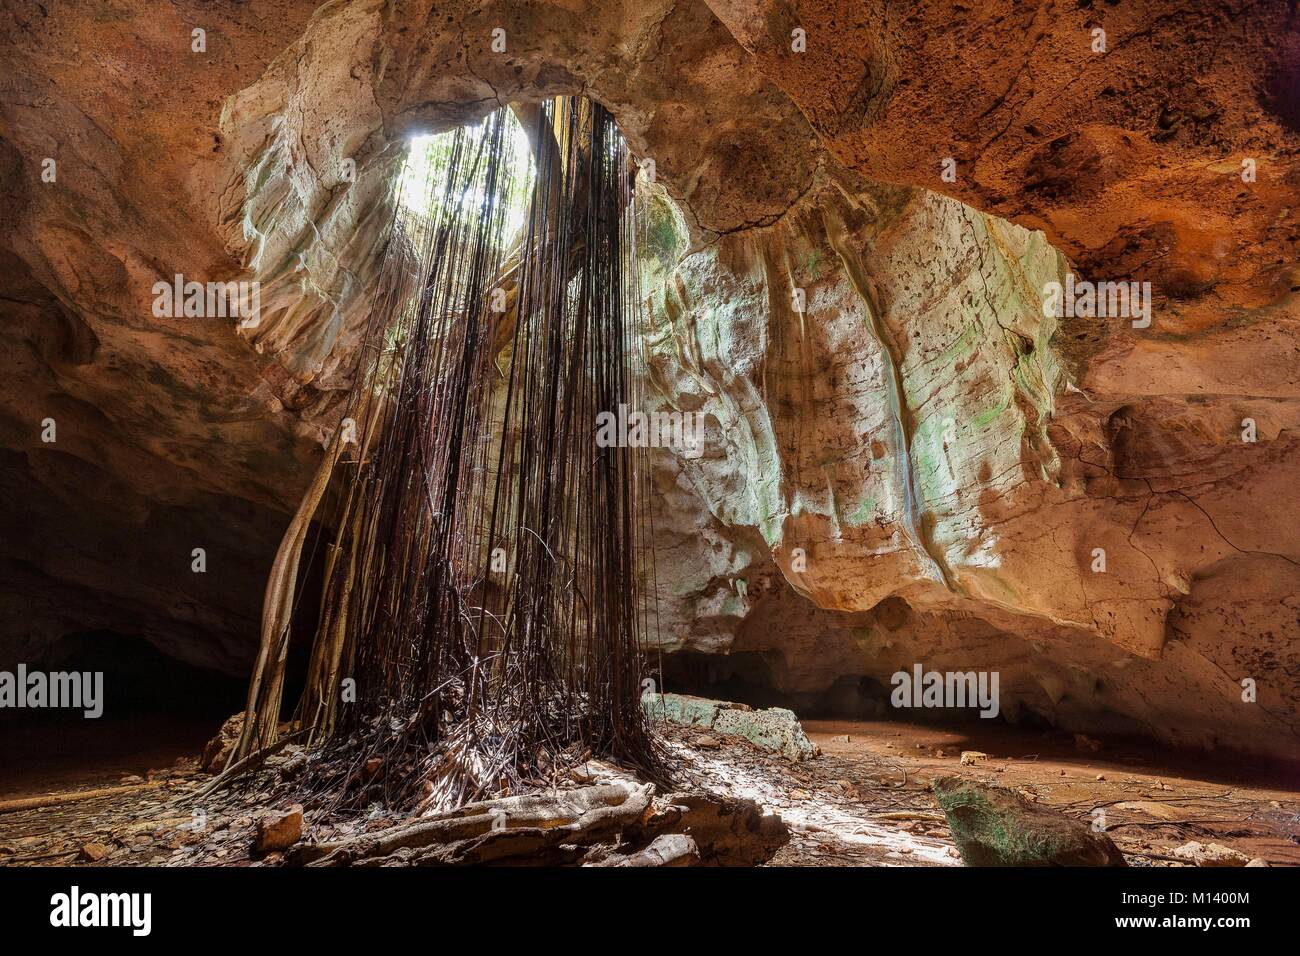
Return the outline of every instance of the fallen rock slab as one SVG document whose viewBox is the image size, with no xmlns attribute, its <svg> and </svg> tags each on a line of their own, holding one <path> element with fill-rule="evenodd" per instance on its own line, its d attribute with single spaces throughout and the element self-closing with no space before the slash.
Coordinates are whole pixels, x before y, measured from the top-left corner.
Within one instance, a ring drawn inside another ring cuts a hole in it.
<svg viewBox="0 0 1300 956">
<path fill-rule="evenodd" d="M 1092 831 L 1089 826 L 1058 811 L 1031 804 L 1014 791 L 952 776 L 937 779 L 933 785 L 934 794 L 947 819 L 949 827 L 964 864 L 970 866 L 1126 866 L 1126 862 L 1115 844 L 1104 833 Z"/>
<path fill-rule="evenodd" d="M 739 736 L 764 749 L 778 753 L 795 762 L 810 759 L 818 754 L 818 750 L 807 737 L 797 717 L 792 711 L 782 708 L 745 711 L 730 709 L 720 710 L 712 728 L 715 732 Z"/>
<path fill-rule="evenodd" d="M 642 706 L 650 717 L 690 727 L 712 728 L 720 712 L 724 710 L 750 711 L 748 705 L 681 694 L 651 694 L 642 695 Z"/>
<path fill-rule="evenodd" d="M 817 755 L 818 749 L 807 737 L 796 715 L 785 707 L 754 710 L 743 704 L 675 694 L 645 694 L 642 699 L 643 708 L 652 718 L 741 737 L 763 749 L 780 754 L 793 761 L 802 761 Z"/>
</svg>

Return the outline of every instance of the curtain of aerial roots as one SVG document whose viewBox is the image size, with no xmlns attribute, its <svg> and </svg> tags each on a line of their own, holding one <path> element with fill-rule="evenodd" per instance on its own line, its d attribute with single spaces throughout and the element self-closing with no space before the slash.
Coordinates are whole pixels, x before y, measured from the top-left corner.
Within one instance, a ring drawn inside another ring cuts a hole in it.
<svg viewBox="0 0 1300 956">
<path fill-rule="evenodd" d="M 642 537 L 648 526 L 645 451 L 596 446 L 596 415 L 640 400 L 634 328 L 638 302 L 628 153 L 612 119 L 603 108 L 578 98 L 555 100 L 527 114 L 536 166 L 528 215 L 517 236 L 505 235 L 510 182 L 508 114 L 500 109 L 478 126 L 453 133 L 445 164 L 431 177 L 429 215 L 399 221 L 367 336 L 367 371 L 346 412 L 356 429 L 342 428 L 282 550 L 268 587 L 262 649 L 239 753 L 252 753 L 275 740 L 298 558 L 310 512 L 324 495 L 335 537 L 324 556 L 326 578 L 305 691 L 294 718 L 305 739 L 326 743 L 324 766 L 354 798 L 428 807 L 450 807 L 488 793 L 525 786 L 588 754 L 607 755 L 657 774 L 661 765 L 640 706 L 641 637 L 645 627 Z"/>
</svg>

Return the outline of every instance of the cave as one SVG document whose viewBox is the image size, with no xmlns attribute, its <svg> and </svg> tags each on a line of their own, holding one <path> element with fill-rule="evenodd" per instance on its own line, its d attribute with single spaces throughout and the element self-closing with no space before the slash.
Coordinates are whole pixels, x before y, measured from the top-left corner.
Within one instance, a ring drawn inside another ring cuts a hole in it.
<svg viewBox="0 0 1300 956">
<path fill-rule="evenodd" d="M 1055 3 L 893 4 L 769 0 L 359 1 L 81 5 L 13 0 L 0 30 L 7 71 L 0 97 L 0 355 L 0 866 L 42 868 L 472 865 L 691 866 L 1277 868 L 1300 864 L 1300 441 L 1300 47 L 1296 4 Z"/>
</svg>

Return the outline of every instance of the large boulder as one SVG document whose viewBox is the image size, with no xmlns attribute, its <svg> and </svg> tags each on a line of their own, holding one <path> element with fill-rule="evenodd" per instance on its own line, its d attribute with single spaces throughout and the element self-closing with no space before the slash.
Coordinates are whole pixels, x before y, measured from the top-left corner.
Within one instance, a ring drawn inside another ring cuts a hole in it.
<svg viewBox="0 0 1300 956">
<path fill-rule="evenodd" d="M 1126 866 L 1122 854 L 1105 834 L 1091 830 L 1088 826 L 1057 811 L 1033 805 L 1012 791 L 953 776 L 937 779 L 933 785 L 934 794 L 945 815 L 964 864 L 968 866 Z"/>
</svg>

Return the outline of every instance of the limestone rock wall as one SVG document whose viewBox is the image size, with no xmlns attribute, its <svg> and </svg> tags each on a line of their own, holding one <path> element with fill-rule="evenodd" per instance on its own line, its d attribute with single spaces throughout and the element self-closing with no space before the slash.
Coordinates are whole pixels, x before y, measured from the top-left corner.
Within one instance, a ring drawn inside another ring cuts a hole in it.
<svg viewBox="0 0 1300 956">
<path fill-rule="evenodd" d="M 659 634 L 664 647 L 689 659 L 725 651 L 736 661 L 706 666 L 715 682 L 734 677 L 818 707 L 852 706 L 853 682 L 866 678 L 878 690 L 899 668 L 998 669 L 1008 717 L 1028 711 L 1072 730 L 1144 733 L 1184 745 L 1227 745 L 1288 755 L 1294 744 L 1296 603 L 1278 597 L 1298 581 L 1294 550 L 1298 525 L 1281 486 L 1296 466 L 1294 403 L 1241 395 L 1147 399 L 1086 394 L 1074 383 L 1077 370 L 1058 350 L 1060 329 L 1042 310 L 1043 288 L 1072 267 L 1043 237 L 931 192 L 879 188 L 846 197 L 843 185 L 812 195 L 784 228 L 689 254 L 650 297 L 648 347 L 660 409 L 702 410 L 708 427 L 700 459 L 661 449 L 655 459 L 666 519 L 660 524 Z M 1242 542 L 1231 534 L 1265 511 L 1268 526 Z M 1258 441 L 1243 442 L 1241 419 L 1254 415 Z M 1242 678 L 1255 680 L 1259 699 L 1243 700 Z"/>
</svg>

